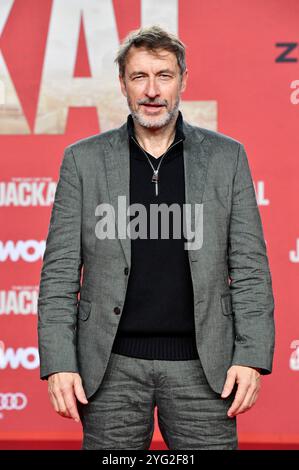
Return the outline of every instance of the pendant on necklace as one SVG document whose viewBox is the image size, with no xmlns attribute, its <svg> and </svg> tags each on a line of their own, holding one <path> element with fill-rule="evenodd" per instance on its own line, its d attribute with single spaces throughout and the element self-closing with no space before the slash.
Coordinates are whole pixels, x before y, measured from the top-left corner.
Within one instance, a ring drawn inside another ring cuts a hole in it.
<svg viewBox="0 0 299 470">
<path fill-rule="evenodd" d="M 158 193 L 158 170 L 154 170 L 153 174 L 152 179 L 151 181 L 155 183 L 155 194 L 157 197 Z"/>
</svg>

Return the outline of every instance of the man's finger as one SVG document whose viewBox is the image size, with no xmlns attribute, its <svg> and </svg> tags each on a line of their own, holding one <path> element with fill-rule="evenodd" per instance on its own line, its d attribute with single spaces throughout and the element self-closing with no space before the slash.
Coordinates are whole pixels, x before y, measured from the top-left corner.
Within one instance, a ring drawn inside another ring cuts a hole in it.
<svg viewBox="0 0 299 470">
<path fill-rule="evenodd" d="M 50 400 L 54 409 L 58 414 L 59 411 L 59 407 L 56 399 L 54 395 L 50 390 L 49 393 Z"/>
<path fill-rule="evenodd" d="M 250 407 L 252 407 L 255 403 L 257 400 L 259 392 L 259 389 L 257 389 L 253 395 L 253 396 L 251 400 Z"/>
<path fill-rule="evenodd" d="M 238 385 L 238 388 L 236 393 L 235 398 L 231 406 L 228 411 L 227 415 L 230 417 L 232 417 L 235 413 L 235 412 L 239 407 L 242 403 L 246 395 L 248 389 L 250 385 L 250 383 L 243 383 L 241 381 Z"/>
<path fill-rule="evenodd" d="M 81 380 L 79 377 L 75 380 L 74 385 L 74 391 L 77 398 L 81 403 L 86 404 L 88 403 L 82 384 Z"/>
<path fill-rule="evenodd" d="M 55 399 L 56 399 L 58 404 L 59 410 L 59 414 L 60 414 L 65 417 L 70 417 L 70 415 L 67 409 L 62 392 L 60 389 L 56 389 L 54 392 Z"/>
<path fill-rule="evenodd" d="M 71 418 L 72 418 L 77 422 L 81 421 L 78 412 L 74 394 L 73 389 L 68 389 L 62 392 L 65 404 L 68 412 Z"/>
<path fill-rule="evenodd" d="M 234 413 L 235 415 L 240 414 L 248 410 L 252 401 L 253 395 L 254 397 L 255 388 L 252 384 L 248 389 L 243 401 L 242 402 L 240 406 L 236 409 Z"/>
<path fill-rule="evenodd" d="M 226 382 L 225 382 L 221 396 L 223 398 L 225 398 L 229 396 L 233 389 L 235 384 L 236 374 L 237 373 L 232 372 L 228 372 Z"/>
</svg>

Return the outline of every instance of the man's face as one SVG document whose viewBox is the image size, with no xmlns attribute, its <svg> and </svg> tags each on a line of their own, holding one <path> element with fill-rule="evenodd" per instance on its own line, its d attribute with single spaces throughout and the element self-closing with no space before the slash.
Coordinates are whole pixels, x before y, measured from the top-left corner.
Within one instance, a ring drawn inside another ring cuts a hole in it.
<svg viewBox="0 0 299 470">
<path fill-rule="evenodd" d="M 138 48 L 132 47 L 129 51 L 126 63 L 124 80 L 119 76 L 122 92 L 127 98 L 129 108 L 132 115 L 140 125 L 149 128 L 160 128 L 168 124 L 176 114 L 179 107 L 180 97 L 180 93 L 185 90 L 187 78 L 187 69 L 181 78 L 180 69 L 175 54 L 164 49 L 157 49 L 158 55 L 143 48 Z"/>
</svg>

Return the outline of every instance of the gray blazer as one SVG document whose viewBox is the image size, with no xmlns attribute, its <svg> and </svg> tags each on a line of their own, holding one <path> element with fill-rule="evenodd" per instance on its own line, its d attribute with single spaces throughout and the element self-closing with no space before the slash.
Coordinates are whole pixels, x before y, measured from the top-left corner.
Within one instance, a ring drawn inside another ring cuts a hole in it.
<svg viewBox="0 0 299 470">
<path fill-rule="evenodd" d="M 38 303 L 38 335 L 41 379 L 46 379 L 49 374 L 61 371 L 71 371 L 80 373 L 87 398 L 91 396 L 101 384 L 108 362 L 124 304 L 129 276 L 124 273 L 125 268 L 130 269 L 130 238 L 101 239 L 95 236 L 95 226 L 99 219 L 94 210 L 100 203 L 109 202 L 116 210 L 118 195 L 125 195 L 129 205 L 129 151 L 126 122 L 120 127 L 78 141 L 67 147 L 63 157 L 50 221 L 42 267 Z M 184 120 L 183 129 L 186 136 L 184 144 L 185 189 L 186 204 L 203 203 L 203 243 L 200 249 L 188 251 L 194 294 L 194 308 L 197 349 L 209 384 L 216 393 L 221 393 L 230 365 L 242 365 L 262 368 L 262 374 L 271 374 L 275 337 L 274 314 L 274 301 L 271 276 L 260 216 L 247 157 L 243 145 L 234 139 L 219 133 L 192 125 Z"/>
</svg>

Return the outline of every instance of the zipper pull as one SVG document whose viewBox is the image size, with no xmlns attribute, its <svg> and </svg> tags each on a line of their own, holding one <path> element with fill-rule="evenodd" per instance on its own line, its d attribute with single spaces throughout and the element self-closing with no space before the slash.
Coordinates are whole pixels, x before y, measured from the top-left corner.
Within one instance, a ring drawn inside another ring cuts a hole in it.
<svg viewBox="0 0 299 470">
<path fill-rule="evenodd" d="M 153 177 L 152 175 L 152 179 L 151 181 L 155 183 L 155 194 L 157 197 L 158 193 L 158 170 L 154 170 Z"/>
</svg>

